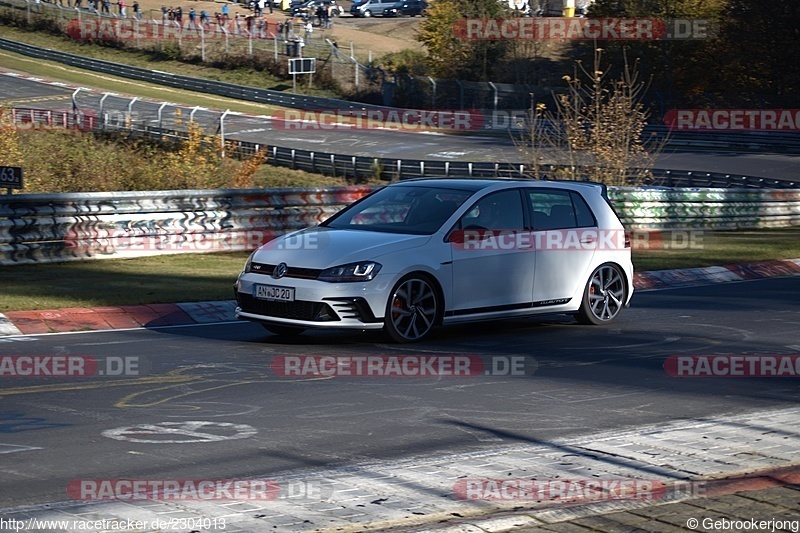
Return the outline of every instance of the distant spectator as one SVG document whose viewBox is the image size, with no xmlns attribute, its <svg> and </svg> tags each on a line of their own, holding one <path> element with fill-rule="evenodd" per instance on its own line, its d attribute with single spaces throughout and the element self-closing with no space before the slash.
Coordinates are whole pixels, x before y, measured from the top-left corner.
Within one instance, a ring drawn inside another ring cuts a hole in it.
<svg viewBox="0 0 800 533">
<path fill-rule="evenodd" d="M 197 15 L 195 9 L 192 7 L 189 13 L 189 24 L 191 29 L 196 29 L 196 19 Z"/>
<path fill-rule="evenodd" d="M 209 15 L 208 14 L 206 10 L 202 10 L 200 16 L 200 23 L 205 27 L 210 21 Z"/>
<path fill-rule="evenodd" d="M 119 0 L 118 3 L 118 9 L 120 17 L 125 18 L 126 18 L 126 6 L 124 0 Z"/>
<path fill-rule="evenodd" d="M 140 7 L 138 0 L 134 0 L 133 4 L 132 5 L 133 12 L 136 19 L 140 20 L 142 19 L 142 15 Z"/>
<path fill-rule="evenodd" d="M 221 16 L 223 23 L 224 24 L 228 22 L 229 16 L 229 4 L 225 3 L 222 7 L 221 12 Z"/>
</svg>

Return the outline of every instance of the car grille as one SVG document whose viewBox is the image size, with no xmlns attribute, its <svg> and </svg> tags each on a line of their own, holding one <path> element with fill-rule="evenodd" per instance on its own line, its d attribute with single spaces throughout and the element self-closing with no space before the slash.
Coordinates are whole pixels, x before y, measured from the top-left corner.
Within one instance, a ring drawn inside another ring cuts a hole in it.
<svg viewBox="0 0 800 533">
<path fill-rule="evenodd" d="M 238 293 L 237 298 L 240 306 L 244 312 L 270 317 L 320 322 L 339 321 L 338 317 L 328 305 L 324 303 L 303 301 L 287 302 L 280 302 L 257 299 L 251 295 L 243 293 Z"/>
<path fill-rule="evenodd" d="M 323 270 L 317 269 L 294 267 L 288 266 L 284 277 L 290 278 L 307 279 L 316 279 Z M 253 262 L 251 265 L 251 272 L 257 274 L 272 275 L 276 265 L 259 263 Z"/>
</svg>

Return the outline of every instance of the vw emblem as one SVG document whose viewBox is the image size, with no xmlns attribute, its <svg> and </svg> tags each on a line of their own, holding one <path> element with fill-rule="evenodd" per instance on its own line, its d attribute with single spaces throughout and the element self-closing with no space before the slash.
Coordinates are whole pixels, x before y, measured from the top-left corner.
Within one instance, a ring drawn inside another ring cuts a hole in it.
<svg viewBox="0 0 800 533">
<path fill-rule="evenodd" d="M 281 278 L 285 276 L 287 271 L 287 263 L 283 262 L 277 265 L 276 265 L 273 271 L 272 276 L 273 278 L 277 279 Z"/>
</svg>

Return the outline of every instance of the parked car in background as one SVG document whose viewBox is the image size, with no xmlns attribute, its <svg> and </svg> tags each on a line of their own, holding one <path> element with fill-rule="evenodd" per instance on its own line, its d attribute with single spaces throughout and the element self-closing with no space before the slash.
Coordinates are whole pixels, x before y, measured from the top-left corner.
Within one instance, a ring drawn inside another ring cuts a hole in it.
<svg viewBox="0 0 800 533">
<path fill-rule="evenodd" d="M 397 0 L 362 0 L 353 3 L 350 9 L 351 16 L 360 17 L 371 17 L 377 15 L 382 15 L 386 9 L 394 6 Z"/>
<path fill-rule="evenodd" d="M 423 340 L 435 326 L 550 313 L 566 313 L 586 324 L 609 324 L 631 300 L 633 276 L 630 242 L 607 197 L 605 185 L 583 182 L 435 179 L 402 181 L 373 192 L 316 226 L 288 234 L 262 246 L 250 256 L 235 284 L 236 317 L 261 323 L 271 333 L 294 336 L 308 329 L 384 330 L 397 343 Z"/>
<path fill-rule="evenodd" d="M 384 10 L 383 15 L 384 17 L 424 16 L 429 5 L 424 0 L 401 0 L 396 2 L 393 6 Z"/>
<path fill-rule="evenodd" d="M 333 0 L 308 0 L 304 2 L 292 5 L 290 8 L 292 16 L 302 17 L 307 16 L 316 16 L 316 11 L 319 5 L 330 7 L 332 16 L 337 17 L 344 14 L 344 8 Z"/>
</svg>

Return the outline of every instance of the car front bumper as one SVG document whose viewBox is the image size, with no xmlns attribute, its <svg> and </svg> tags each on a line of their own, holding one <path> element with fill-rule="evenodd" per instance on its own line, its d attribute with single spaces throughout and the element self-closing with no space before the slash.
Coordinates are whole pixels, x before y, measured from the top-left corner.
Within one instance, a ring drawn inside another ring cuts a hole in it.
<svg viewBox="0 0 800 533">
<path fill-rule="evenodd" d="M 310 328 L 355 329 L 382 329 L 388 293 L 391 289 L 391 278 L 379 275 L 371 281 L 360 283 L 330 283 L 314 280 L 291 278 L 276 279 L 260 274 L 249 273 L 240 275 L 234 288 L 237 305 L 235 314 L 237 318 L 265 323 Z M 294 302 L 275 301 L 256 298 L 254 294 L 254 285 L 264 285 L 295 289 Z"/>
</svg>

